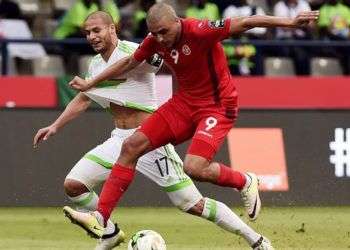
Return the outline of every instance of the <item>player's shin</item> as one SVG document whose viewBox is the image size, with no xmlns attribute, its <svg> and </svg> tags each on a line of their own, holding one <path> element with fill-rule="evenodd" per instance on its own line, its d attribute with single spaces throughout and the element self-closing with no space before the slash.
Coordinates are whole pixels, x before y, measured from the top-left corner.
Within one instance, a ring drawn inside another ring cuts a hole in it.
<svg viewBox="0 0 350 250">
<path fill-rule="evenodd" d="M 201 217 L 205 218 L 208 220 L 213 222 L 225 230 L 236 234 L 241 236 L 247 241 L 249 245 L 253 245 L 255 243 L 262 237 L 240 219 L 233 211 L 224 204 L 218 201 L 213 200 L 208 198 L 204 198 L 205 201 Z"/>
<path fill-rule="evenodd" d="M 98 212 L 103 218 L 104 224 L 108 220 L 114 208 L 119 200 L 127 189 L 129 185 L 132 181 L 134 177 L 135 172 L 135 168 L 128 168 L 116 163 L 113 167 L 111 172 L 108 178 L 104 184 L 100 197 L 97 210 Z"/>
<path fill-rule="evenodd" d="M 90 191 L 74 197 L 67 196 L 72 202 L 75 206 L 76 211 L 84 212 L 95 211 L 97 208 L 97 206 L 99 199 L 98 195 L 93 191 Z M 113 222 L 110 219 L 107 221 L 107 225 L 105 229 L 105 234 L 112 234 L 115 230 L 115 226 Z"/>
<path fill-rule="evenodd" d="M 216 184 L 222 186 L 236 188 L 240 191 L 245 185 L 247 180 L 245 174 L 242 173 L 234 170 L 231 168 L 223 164 L 219 163 L 220 173 L 218 178 Z"/>
</svg>

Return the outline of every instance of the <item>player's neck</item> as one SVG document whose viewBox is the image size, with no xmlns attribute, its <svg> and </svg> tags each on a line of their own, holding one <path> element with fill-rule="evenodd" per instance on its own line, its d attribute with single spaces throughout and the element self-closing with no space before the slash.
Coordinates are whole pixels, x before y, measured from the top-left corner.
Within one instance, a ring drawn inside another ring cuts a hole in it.
<svg viewBox="0 0 350 250">
<path fill-rule="evenodd" d="M 118 44 L 114 44 L 110 46 L 109 46 L 105 52 L 101 53 L 101 55 L 105 62 L 107 62 L 114 51 L 117 45 Z"/>
<path fill-rule="evenodd" d="M 180 42 L 182 35 L 182 31 L 183 27 L 181 26 L 183 26 L 181 20 L 178 25 L 178 30 L 176 36 L 175 42 L 173 46 L 174 47 Z"/>
</svg>

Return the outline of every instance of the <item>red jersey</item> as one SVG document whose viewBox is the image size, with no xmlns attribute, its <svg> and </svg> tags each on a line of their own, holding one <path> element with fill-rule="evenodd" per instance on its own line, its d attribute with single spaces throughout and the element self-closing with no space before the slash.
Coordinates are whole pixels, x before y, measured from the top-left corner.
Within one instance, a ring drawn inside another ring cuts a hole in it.
<svg viewBox="0 0 350 250">
<path fill-rule="evenodd" d="M 222 104 L 223 106 L 232 107 L 236 106 L 236 99 L 237 95 L 227 63 L 223 48 L 220 41 L 228 37 L 230 28 L 230 19 L 214 21 L 191 19 L 181 19 L 181 33 L 179 41 L 175 44 L 173 48 L 167 48 L 157 42 L 156 38 L 150 34 L 144 40 L 134 54 L 134 58 L 138 61 L 142 61 L 150 58 L 153 54 L 158 53 L 172 69 L 176 76 L 179 86 L 177 95 L 181 97 L 186 102 L 193 105 L 201 105 Z"/>
</svg>

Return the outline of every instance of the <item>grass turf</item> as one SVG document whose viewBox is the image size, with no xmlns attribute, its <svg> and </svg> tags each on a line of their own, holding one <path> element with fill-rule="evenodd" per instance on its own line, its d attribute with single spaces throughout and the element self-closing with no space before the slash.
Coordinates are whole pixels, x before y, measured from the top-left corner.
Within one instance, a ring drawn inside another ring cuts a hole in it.
<svg viewBox="0 0 350 250">
<path fill-rule="evenodd" d="M 264 208 L 257 222 L 249 224 L 270 239 L 276 249 L 340 249 L 350 249 L 350 207 L 279 207 L 277 208 Z M 166 239 L 168 250 L 216 250 L 249 249 L 243 239 L 224 231 L 211 223 L 180 212 L 173 208 L 119 208 L 112 218 L 117 219 L 121 227 L 130 237 L 132 233 L 144 229 L 152 229 L 158 232 Z M 69 223 L 63 215 L 61 208 L 0 208 L 0 249 L 22 250 L 33 249 L 37 250 L 46 249 L 75 249 L 79 250 L 94 249 L 95 240 L 87 237 L 80 228 Z M 242 209 L 235 209 L 237 214 L 242 214 Z M 117 249 L 127 249 L 126 243 Z"/>
</svg>

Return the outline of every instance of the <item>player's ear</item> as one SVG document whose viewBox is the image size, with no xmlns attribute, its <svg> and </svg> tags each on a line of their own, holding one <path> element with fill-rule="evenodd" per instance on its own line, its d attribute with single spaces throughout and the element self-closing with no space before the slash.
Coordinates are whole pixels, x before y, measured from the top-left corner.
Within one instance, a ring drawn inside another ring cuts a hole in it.
<svg viewBox="0 0 350 250">
<path fill-rule="evenodd" d="M 114 24 L 110 24 L 109 26 L 109 30 L 111 34 L 115 33 L 114 34 L 116 33 L 116 29 Z"/>
<path fill-rule="evenodd" d="M 111 25 L 113 25 L 113 32 L 116 34 L 120 33 L 119 32 L 119 24 L 120 26 L 119 22 L 117 22 Z"/>
</svg>

